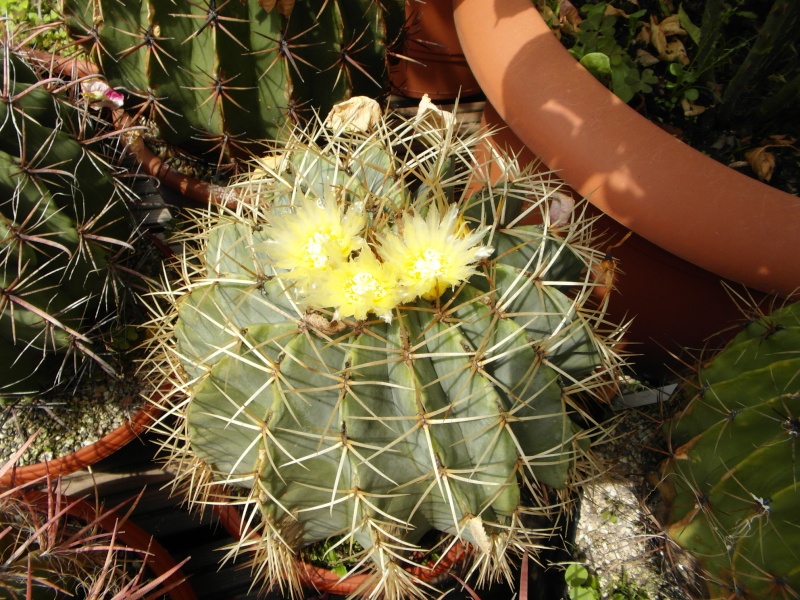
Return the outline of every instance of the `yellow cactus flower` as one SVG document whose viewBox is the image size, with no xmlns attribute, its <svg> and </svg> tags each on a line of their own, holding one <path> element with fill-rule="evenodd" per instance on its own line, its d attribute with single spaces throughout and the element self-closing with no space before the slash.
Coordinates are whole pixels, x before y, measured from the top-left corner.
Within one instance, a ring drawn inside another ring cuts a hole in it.
<svg viewBox="0 0 800 600">
<path fill-rule="evenodd" d="M 308 199 L 304 202 L 292 213 L 276 215 L 267 231 L 270 240 L 266 249 L 275 266 L 288 272 L 282 276 L 301 282 L 317 277 L 320 272 L 329 270 L 339 264 L 346 262 L 352 253 L 360 249 L 364 243 L 361 234 L 365 225 L 364 216 L 353 211 L 345 212 L 333 199 L 320 202 Z"/>
<path fill-rule="evenodd" d="M 385 321 L 390 322 L 392 318 L 392 309 L 399 304 L 397 281 L 393 273 L 389 270 L 377 259 L 369 248 L 364 248 L 358 256 L 325 272 L 310 290 L 304 303 L 317 308 L 334 308 L 334 320 L 350 317 L 360 320 L 366 319 L 368 313 L 373 313 Z"/>
<path fill-rule="evenodd" d="M 402 290 L 402 301 L 406 302 L 420 296 L 428 300 L 438 298 L 449 287 L 454 286 L 466 280 L 475 273 L 475 263 L 491 255 L 493 248 L 480 244 L 488 228 L 471 231 L 463 222 L 456 206 L 451 206 L 442 216 L 434 206 L 430 209 L 426 218 L 416 214 L 404 218 L 400 227 L 401 235 L 391 234 L 382 237 L 379 252 L 387 267 L 395 272 Z"/>
</svg>

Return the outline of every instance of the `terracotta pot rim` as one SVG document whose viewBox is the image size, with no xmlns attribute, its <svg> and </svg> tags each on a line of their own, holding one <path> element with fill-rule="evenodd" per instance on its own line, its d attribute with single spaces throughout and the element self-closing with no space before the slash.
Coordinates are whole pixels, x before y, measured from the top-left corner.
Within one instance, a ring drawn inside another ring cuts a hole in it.
<svg viewBox="0 0 800 600">
<path fill-rule="evenodd" d="M 94 464 L 111 455 L 145 432 L 156 419 L 161 410 L 158 406 L 145 399 L 144 405 L 122 424 L 95 442 L 66 455 L 47 461 L 21 466 L 13 466 L 0 480 L 0 489 L 33 482 L 39 480 L 43 480 L 48 474 L 54 477 L 67 475 L 76 471 Z"/>
<path fill-rule="evenodd" d="M 795 249 L 800 223 L 800 198 L 772 188 L 711 159 L 663 131 L 621 101 L 574 60 L 558 41 L 529 0 L 453 0 L 456 28 L 468 63 L 487 97 L 514 134 L 564 180 L 606 214 L 658 246 L 717 275 L 760 290 L 786 296 L 795 293 L 800 283 L 800 263 Z M 702 169 L 695 174 L 683 167 L 688 165 Z M 732 180 L 732 188 L 721 187 Z"/>
<path fill-rule="evenodd" d="M 86 523 L 95 522 L 106 532 L 116 531 L 116 538 L 126 547 L 147 553 L 145 561 L 149 569 L 158 577 L 176 568 L 178 564 L 162 545 L 150 534 L 127 518 L 120 515 L 113 509 L 103 512 L 98 520 L 97 508 L 85 499 L 72 497 L 65 494 L 56 494 L 60 504 L 55 511 L 66 509 L 65 514 Z M 197 596 L 182 571 L 178 567 L 164 582 L 164 589 L 171 600 L 197 600 Z M 53 495 L 43 490 L 28 490 L 23 491 L 25 500 L 40 505 L 46 510 Z"/>
<path fill-rule="evenodd" d="M 340 595 L 347 595 L 364 592 L 368 585 L 369 574 L 357 574 L 347 575 L 343 578 L 329 569 L 315 565 L 298 558 L 296 560 L 303 585 L 321 592 L 325 592 Z M 469 551 L 461 542 L 456 542 L 443 557 L 431 567 L 416 566 L 403 568 L 415 578 L 427 582 L 445 574 L 454 566 L 467 558 Z M 212 505 L 219 522 L 230 536 L 236 539 L 241 538 L 241 513 L 236 505 L 222 503 Z"/>
</svg>

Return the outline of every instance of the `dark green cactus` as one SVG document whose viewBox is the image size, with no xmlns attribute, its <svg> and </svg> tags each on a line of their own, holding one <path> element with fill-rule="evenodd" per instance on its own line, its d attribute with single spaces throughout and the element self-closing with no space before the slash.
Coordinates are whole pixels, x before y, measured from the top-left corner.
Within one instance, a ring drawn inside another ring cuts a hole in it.
<svg viewBox="0 0 800 600">
<path fill-rule="evenodd" d="M 63 8 L 70 33 L 99 65 L 113 87 L 128 90 L 126 109 L 155 123 L 159 137 L 193 155 L 202 156 L 213 164 L 226 164 L 245 149 L 255 150 L 260 139 L 281 139 L 291 124 L 314 109 L 325 115 L 334 103 L 355 95 L 379 96 L 387 91 L 387 46 L 398 33 L 404 14 L 402 1 L 376 2 L 372 0 L 300 0 L 286 17 L 263 0 L 188 0 L 124 2 L 117 0 L 63 0 Z"/>
<path fill-rule="evenodd" d="M 800 432 L 800 302 L 752 320 L 728 345 L 675 393 L 688 398 L 688 407 L 666 424 L 673 455 L 664 465 L 667 496 L 671 503 L 668 521 L 668 535 L 698 558 L 706 574 L 711 597 L 758 599 L 772 597 L 793 597 L 800 593 L 800 494 L 796 446 Z"/>
<path fill-rule="evenodd" d="M 89 355 L 110 369 L 101 356 L 103 349 L 98 340 L 103 327 L 121 311 L 127 297 L 125 281 L 131 278 L 122 272 L 125 259 L 130 253 L 137 228 L 125 201 L 126 190 L 104 158 L 97 138 L 103 129 L 95 114 L 79 105 L 79 84 L 71 88 L 62 82 L 45 83 L 27 63 L 15 55 L 8 38 L 2 46 L 0 121 L 0 339 L 7 357 L 0 365 L 0 395 L 42 391 L 56 383 L 69 363 Z"/>
<path fill-rule="evenodd" d="M 472 154 L 481 137 L 459 138 L 452 122 L 437 128 L 435 112 L 413 122 L 378 120 L 372 132 L 296 131 L 264 169 L 236 187 L 237 208 L 198 214 L 195 228 L 184 235 L 188 253 L 181 261 L 182 279 L 161 295 L 169 302 L 158 312 L 154 371 L 173 383 L 188 399 L 169 412 L 181 416 L 178 428 L 164 420 L 165 442 L 195 501 L 203 502 L 213 483 L 239 487 L 261 538 L 241 545 L 257 549 L 256 569 L 270 586 L 289 584 L 293 595 L 299 577 L 293 555 L 307 545 L 339 535 L 344 552 L 356 552 L 357 569 L 373 573 L 377 592 L 394 599 L 420 593 L 402 569 L 426 531 L 438 530 L 470 546 L 482 581 L 510 575 L 507 561 L 525 551 L 534 552 L 538 538 L 527 517 L 548 507 L 543 484 L 562 489 L 573 481 L 583 433 L 568 416 L 573 391 L 590 391 L 612 381 L 616 357 L 602 334 L 603 318 L 586 307 L 592 287 L 586 276 L 604 256 L 590 248 L 587 223 L 578 219 L 557 225 L 512 225 L 509 204 L 521 205 L 547 222 L 547 203 L 558 197 L 557 184 L 518 170 L 508 158 L 509 180 L 492 187 L 480 181 L 471 196 L 464 189 L 473 172 Z"/>
</svg>

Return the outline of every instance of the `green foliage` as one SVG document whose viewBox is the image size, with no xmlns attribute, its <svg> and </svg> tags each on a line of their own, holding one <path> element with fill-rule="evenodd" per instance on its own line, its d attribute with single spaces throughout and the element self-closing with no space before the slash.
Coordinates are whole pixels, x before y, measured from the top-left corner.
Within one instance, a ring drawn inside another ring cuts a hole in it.
<svg viewBox="0 0 800 600">
<path fill-rule="evenodd" d="M 739 598 L 765 598 L 775 594 L 793 596 L 800 590 L 800 571 L 797 567 L 800 554 L 800 496 L 796 446 L 800 423 L 800 302 L 756 318 L 676 392 L 689 401 L 687 407 L 667 424 L 666 431 L 674 456 L 664 464 L 670 508 L 667 534 L 695 555 L 704 567 L 712 594 L 726 596 L 735 589 Z"/>
<path fill-rule="evenodd" d="M 695 106 L 713 110 L 716 118 L 729 125 L 739 116 L 745 116 L 760 127 L 781 118 L 793 117 L 800 87 L 800 63 L 795 42 L 797 26 L 800 21 L 800 4 L 791 0 L 775 0 L 767 3 L 715 0 L 700 3 L 702 11 L 690 13 L 688 6 L 680 5 L 675 9 L 663 3 L 628 14 L 619 9 L 622 3 L 611 0 L 605 2 L 587 1 L 580 6 L 585 17 L 574 32 L 562 29 L 563 38 L 571 53 L 591 72 L 626 103 L 643 93 L 649 102 L 691 117 L 698 115 Z M 668 19 L 675 19 L 681 30 L 668 26 L 666 44 L 673 40 L 686 48 L 686 53 L 660 50 L 653 33 Z"/>
<path fill-rule="evenodd" d="M 585 4 L 582 8 L 586 16 L 579 26 L 574 45 L 569 50 L 572 55 L 597 78 L 607 84 L 612 91 L 626 103 L 633 99 L 638 93 L 652 93 L 652 85 L 658 81 L 651 68 L 643 68 L 635 63 L 628 50 L 635 37 L 637 19 L 647 12 L 642 10 L 627 16 L 627 28 L 618 27 L 619 17 L 615 14 L 606 12 L 606 3 Z M 620 34 L 623 39 L 619 40 Z"/>
<path fill-rule="evenodd" d="M 623 570 L 619 579 L 610 591 L 604 590 L 599 577 L 583 565 L 575 564 L 570 564 L 565 571 L 565 581 L 567 585 L 570 600 L 645 600 L 649 598 L 647 592 L 629 581 L 628 577 Z"/>
<path fill-rule="evenodd" d="M 578 564 L 570 564 L 565 571 L 565 581 L 568 587 L 568 591 L 570 600 L 598 600 L 601 598 L 599 590 L 600 585 L 597 576 L 589 571 L 586 567 Z"/>
<path fill-rule="evenodd" d="M 40 392 L 69 376 L 86 355 L 108 370 L 112 368 L 101 358 L 104 351 L 101 336 L 108 323 L 119 317 L 130 296 L 126 291 L 133 271 L 125 267 L 138 231 L 125 202 L 128 192 L 102 153 L 105 147 L 93 137 L 103 131 L 104 124 L 76 98 L 79 92 L 72 86 L 43 86 L 36 71 L 13 52 L 11 40 L 6 38 L 1 51 L 3 67 L 0 79 L 3 95 L 0 105 L 0 339 L 10 358 L 0 365 L 0 391 L 1 395 Z"/>
<path fill-rule="evenodd" d="M 0 0 L 0 16 L 9 20 L 3 26 L 24 27 L 31 37 L 26 43 L 43 51 L 54 52 L 66 42 L 67 38 L 66 30 L 62 25 L 59 13 L 44 0 Z"/>
<path fill-rule="evenodd" d="M 398 35 L 403 13 L 403 1 L 376 2 L 372 0 L 299 0 L 288 17 L 274 9 L 268 13 L 258 0 L 237 1 L 189 0 L 130 2 L 111 0 L 63 0 L 69 33 L 101 68 L 113 87 L 127 90 L 126 109 L 146 119 L 158 137 L 219 167 L 259 149 L 259 139 L 282 139 L 292 124 L 312 116 L 314 110 L 325 115 L 333 104 L 354 95 L 380 96 L 387 91 L 387 47 Z"/>
<path fill-rule="evenodd" d="M 358 564 L 349 570 L 371 572 L 378 591 L 393 599 L 421 593 L 401 566 L 411 562 L 425 533 L 436 529 L 470 546 L 480 583 L 510 575 L 507 562 L 524 551 L 535 552 L 537 534 L 527 519 L 550 508 L 544 483 L 557 489 L 573 484 L 585 434 L 570 420 L 573 394 L 610 383 L 616 363 L 602 316 L 589 309 L 592 286 L 587 275 L 604 256 L 591 248 L 587 222 L 575 218 L 559 225 L 548 223 L 548 203 L 558 196 L 558 184 L 520 169 L 507 157 L 508 179 L 490 187 L 471 160 L 481 135 L 463 139 L 449 120 L 434 113 L 411 122 L 381 118 L 369 132 L 298 129 L 257 172 L 235 187 L 234 206 L 197 215 L 196 228 L 186 233 L 180 280 L 160 295 L 168 303 L 157 308 L 153 370 L 188 396 L 170 412 L 179 416 L 179 424 L 162 423 L 168 447 L 196 502 L 203 502 L 212 482 L 238 487 L 246 496 L 247 515 L 262 538 L 257 543 L 241 542 L 258 553 L 254 562 L 267 587 L 289 585 L 294 595 L 299 578 L 291 558 L 296 550 L 338 534 L 338 549 Z M 446 252 L 466 238 L 493 250 L 477 254 L 465 277 L 438 290 L 354 317 L 341 305 L 312 302 L 332 277 L 343 299 L 368 293 L 366 284 L 396 264 L 396 256 L 365 259 L 386 246 L 386 236 L 404 235 L 423 247 L 445 233 L 449 241 L 439 257 L 433 244 L 398 277 L 420 268 L 464 259 Z M 339 264 L 303 280 L 285 258 L 292 245 L 313 252 L 336 228 L 307 229 L 312 219 L 344 212 L 364 222 L 359 238 Z M 448 206 L 456 206 L 458 219 L 422 230 L 410 215 L 425 216 L 433 226 Z M 512 218 L 523 209 L 545 224 L 521 225 Z M 274 242 L 288 222 L 295 237 L 279 245 Z M 340 275 L 356 264 L 370 265 L 351 279 Z M 467 182 L 477 183 L 468 195 Z"/>
</svg>

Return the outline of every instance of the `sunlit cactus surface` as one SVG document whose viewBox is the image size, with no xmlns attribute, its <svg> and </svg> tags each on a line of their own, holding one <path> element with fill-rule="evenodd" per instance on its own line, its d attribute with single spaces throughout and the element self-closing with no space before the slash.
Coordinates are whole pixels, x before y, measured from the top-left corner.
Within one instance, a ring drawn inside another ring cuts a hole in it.
<svg viewBox="0 0 800 600">
<path fill-rule="evenodd" d="M 667 495 L 671 505 L 667 524 L 669 536 L 700 560 L 711 597 L 758 599 L 774 597 L 796 597 L 800 591 L 800 495 L 797 444 L 800 431 L 800 302 L 754 318 L 722 351 L 704 365 L 677 392 L 689 405 L 666 426 L 673 457 L 664 464 Z"/>
<path fill-rule="evenodd" d="M 402 568 L 414 562 L 419 541 L 432 530 L 444 534 L 436 551 L 440 556 L 460 541 L 468 547 L 480 583 L 511 575 L 511 561 L 541 543 L 539 515 L 547 514 L 560 490 L 575 483 L 588 437 L 570 416 L 577 391 L 590 395 L 610 384 L 619 361 L 612 349 L 616 332 L 591 305 L 590 273 L 604 257 L 591 247 L 590 223 L 571 211 L 558 183 L 519 169 L 511 158 L 498 156 L 508 177 L 491 186 L 472 156 L 486 135 L 461 136 L 451 115 L 430 107 L 411 120 L 383 116 L 360 98 L 330 114 L 326 125 L 296 130 L 233 189 L 229 207 L 196 214 L 195 225 L 180 238 L 187 248 L 168 290 L 154 294 L 152 365 L 172 406 L 160 427 L 173 462 L 196 502 L 207 502 L 217 483 L 237 489 L 249 523 L 260 536 L 243 539 L 235 550 L 254 550 L 254 568 L 268 587 L 288 588 L 296 598 L 302 577 L 294 558 L 308 544 L 333 539 L 347 556 L 347 570 L 372 574 L 362 593 L 398 599 L 430 591 Z M 517 214 L 540 224 L 521 225 Z"/>
<path fill-rule="evenodd" d="M 388 61 L 404 27 L 403 0 L 301 0 L 297 2 L 270 2 L 263 0 L 149 0 L 142 2 L 121 2 L 117 0 L 60 0 L 72 40 L 99 66 L 113 87 L 125 91 L 127 112 L 142 118 L 153 129 L 156 137 L 219 166 L 247 152 L 258 139 L 277 139 L 286 134 L 290 125 L 319 113 L 325 115 L 334 103 L 362 93 L 377 98 L 388 91 Z"/>
<path fill-rule="evenodd" d="M 29 65 L 7 29 L 3 33 L 0 79 L 0 298 L 0 336 L 5 358 L 0 365 L 0 396 L 43 391 L 73 370 L 88 355 L 108 370 L 112 369 L 102 357 L 104 349 L 99 337 L 109 323 L 120 316 L 129 297 L 126 291 L 133 273 L 126 265 L 139 230 L 129 208 L 130 192 L 107 156 L 109 137 L 97 111 L 88 107 L 89 102 L 82 90 L 90 90 L 88 81 L 69 83 L 42 74 Z"/>
</svg>

